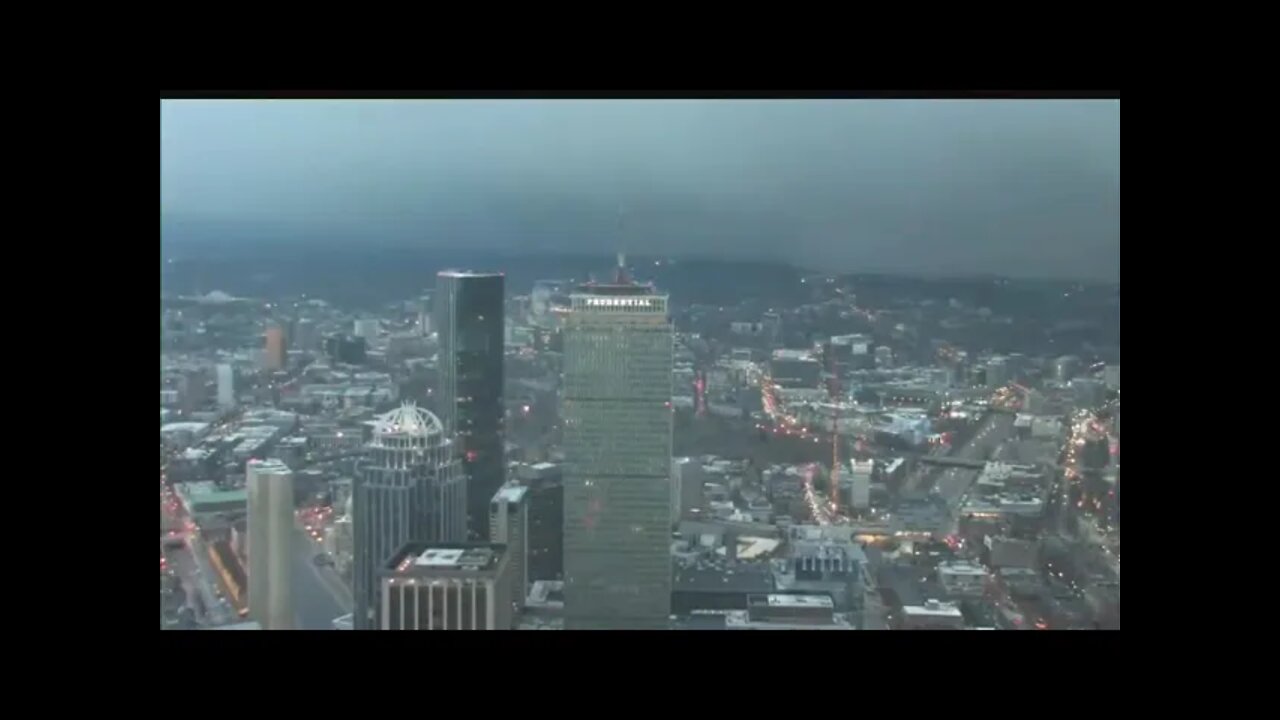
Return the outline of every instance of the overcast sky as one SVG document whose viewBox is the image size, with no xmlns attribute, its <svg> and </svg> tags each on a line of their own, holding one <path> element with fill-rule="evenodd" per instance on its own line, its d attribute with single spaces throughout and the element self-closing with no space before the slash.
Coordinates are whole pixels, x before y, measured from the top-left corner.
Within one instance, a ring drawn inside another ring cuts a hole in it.
<svg viewBox="0 0 1280 720">
<path fill-rule="evenodd" d="M 161 211 L 165 219 L 286 228 L 289 235 L 343 238 L 353 244 L 436 247 L 541 248 L 608 253 L 622 244 L 633 252 L 788 258 L 804 266 L 848 270 L 1119 279 L 1119 101 L 1000 101 L 776 100 L 276 101 L 166 101 L 161 104 Z"/>
</svg>

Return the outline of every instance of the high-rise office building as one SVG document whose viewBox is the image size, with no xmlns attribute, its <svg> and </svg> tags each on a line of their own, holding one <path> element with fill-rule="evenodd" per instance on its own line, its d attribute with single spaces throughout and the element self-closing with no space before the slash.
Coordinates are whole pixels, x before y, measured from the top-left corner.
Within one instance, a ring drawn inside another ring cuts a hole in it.
<svg viewBox="0 0 1280 720">
<path fill-rule="evenodd" d="M 466 487 L 454 453 L 454 443 L 444 432 L 440 421 L 431 413 L 409 402 L 375 419 L 365 456 L 358 463 L 352 489 L 353 573 L 356 629 L 377 628 L 378 571 L 392 554 L 414 539 L 432 542 L 458 542 L 465 538 Z"/>
<path fill-rule="evenodd" d="M 1116 391 L 1120 390 L 1120 364 L 1106 365 L 1104 369 L 1104 379 L 1107 389 Z"/>
<path fill-rule="evenodd" d="M 874 460 L 859 460 L 853 459 L 851 463 L 850 484 L 850 505 L 854 508 L 860 510 L 868 509 L 870 505 L 870 489 L 874 466 Z"/>
<path fill-rule="evenodd" d="M 990 388 L 1000 388 L 1007 384 L 1011 378 L 1008 365 L 1005 357 L 1001 356 L 993 356 L 988 361 L 986 367 L 986 385 Z"/>
<path fill-rule="evenodd" d="M 198 370 L 190 370 L 183 373 L 180 380 L 181 384 L 181 398 L 183 411 L 189 414 L 201 409 L 206 399 L 206 374 Z"/>
<path fill-rule="evenodd" d="M 489 522 L 490 542 L 506 546 L 512 581 L 513 593 L 511 599 L 517 611 L 523 606 L 529 587 L 528 567 L 529 489 L 521 485 L 509 484 L 499 489 L 491 501 Z"/>
<path fill-rule="evenodd" d="M 881 369 L 888 369 L 893 367 L 893 350 L 888 346 L 882 345 L 875 348 L 874 355 L 876 368 Z"/>
<path fill-rule="evenodd" d="M 318 339 L 316 327 L 314 322 L 308 319 L 299 318 L 294 324 L 292 336 L 292 345 L 297 349 L 306 351 L 315 349 L 318 343 Z"/>
<path fill-rule="evenodd" d="M 514 628 L 513 593 L 513 578 L 506 549 L 503 545 L 480 543 L 446 544 L 415 541 L 407 544 L 392 554 L 379 570 L 379 622 L 377 628 L 383 630 L 508 630 Z"/>
<path fill-rule="evenodd" d="M 285 368 L 287 355 L 285 335 L 282 327 L 274 324 L 267 327 L 265 334 L 264 366 L 269 370 L 281 370 Z"/>
<path fill-rule="evenodd" d="M 1027 356 L 1022 353 L 1011 353 L 1005 356 L 1005 362 L 1009 376 L 1011 381 L 1019 382 L 1026 379 L 1029 363 Z"/>
<path fill-rule="evenodd" d="M 1032 414 L 1040 414 L 1045 413 L 1048 409 L 1049 401 L 1044 392 L 1034 389 L 1030 389 L 1025 392 L 1025 397 L 1023 405 L 1025 412 Z"/>
<path fill-rule="evenodd" d="M 620 259 L 618 275 L 612 284 L 588 284 L 571 296 L 572 304 L 566 320 L 562 409 L 565 457 L 565 615 L 567 629 L 663 629 L 668 627 L 671 601 L 672 569 L 670 553 L 673 343 L 666 296 L 628 280 Z"/>
<path fill-rule="evenodd" d="M 529 506 L 528 531 L 528 574 L 530 583 L 538 581 L 561 581 L 563 577 L 563 556 L 564 494 L 562 468 L 554 462 L 520 466 L 519 473 L 520 482 L 529 489 L 527 500 Z"/>
<path fill-rule="evenodd" d="M 456 437 L 459 457 L 468 485 L 468 525 L 471 539 L 487 540 L 489 501 L 505 481 L 503 372 L 504 350 L 504 278 L 503 274 L 446 271 L 438 274 L 433 300 L 439 344 L 438 395 L 440 418 L 447 432 Z"/>
<path fill-rule="evenodd" d="M 235 378 L 233 365 L 227 364 L 218 364 L 216 368 L 217 390 L 217 401 L 220 408 L 225 409 L 233 407 L 236 403 L 235 394 Z"/>
<path fill-rule="evenodd" d="M 294 518 L 293 473 L 282 461 L 271 459 L 248 461 L 246 476 L 248 503 L 249 615 L 267 630 L 293 629 L 294 610 L 292 600 L 292 585 Z"/>
<path fill-rule="evenodd" d="M 374 318 L 363 318 L 354 320 L 352 335 L 363 339 L 370 344 L 377 339 L 380 331 L 380 323 L 378 319 Z"/>
<path fill-rule="evenodd" d="M 324 345 L 325 352 L 331 362 L 356 365 L 364 363 L 367 358 L 367 340 L 352 336 L 337 335 L 326 338 Z"/>
<path fill-rule="evenodd" d="M 1081 361 L 1079 357 L 1072 355 L 1065 355 L 1056 359 L 1053 364 L 1053 368 L 1055 379 L 1060 383 L 1064 384 L 1070 381 L 1079 373 L 1081 365 Z"/>
<path fill-rule="evenodd" d="M 692 457 L 684 457 L 672 459 L 673 489 L 676 495 L 673 499 L 673 524 L 694 512 L 703 508 L 706 474 L 700 458 Z"/>
<path fill-rule="evenodd" d="M 418 325 L 417 329 L 419 334 L 423 336 L 428 336 L 433 332 L 432 317 L 432 292 L 429 292 L 419 299 Z"/>
<path fill-rule="evenodd" d="M 1086 408 L 1095 407 L 1105 402 L 1107 388 L 1103 381 L 1093 378 L 1074 378 L 1070 384 L 1077 407 Z"/>
</svg>

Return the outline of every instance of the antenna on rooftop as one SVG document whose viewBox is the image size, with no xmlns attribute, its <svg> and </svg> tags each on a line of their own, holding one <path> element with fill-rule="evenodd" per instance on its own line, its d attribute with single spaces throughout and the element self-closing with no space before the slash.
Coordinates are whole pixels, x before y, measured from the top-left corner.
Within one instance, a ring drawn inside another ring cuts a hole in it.
<svg viewBox="0 0 1280 720">
<path fill-rule="evenodd" d="M 618 217 L 618 235 L 617 239 L 620 246 L 616 254 L 617 260 L 617 266 L 615 272 L 615 283 L 620 285 L 633 283 L 626 270 L 626 254 L 623 242 L 624 236 L 625 210 L 620 206 Z"/>
<path fill-rule="evenodd" d="M 615 273 L 615 283 L 621 285 L 626 284 L 630 284 L 631 280 L 627 272 L 625 265 L 626 256 L 625 251 L 619 250 L 617 253 L 617 267 Z"/>
</svg>

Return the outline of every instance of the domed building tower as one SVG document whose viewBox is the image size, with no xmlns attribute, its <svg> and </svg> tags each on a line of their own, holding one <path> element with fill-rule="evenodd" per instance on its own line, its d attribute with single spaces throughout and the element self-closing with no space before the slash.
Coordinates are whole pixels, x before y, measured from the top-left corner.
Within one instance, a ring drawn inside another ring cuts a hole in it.
<svg viewBox="0 0 1280 720">
<path fill-rule="evenodd" d="M 377 569 L 406 543 L 412 540 L 435 542 L 460 542 L 466 539 L 466 485 L 455 456 L 453 439 L 446 435 L 438 418 L 430 412 L 411 403 L 406 404 L 373 420 L 372 436 L 358 465 L 352 491 L 354 625 L 357 630 L 377 628 Z"/>
</svg>

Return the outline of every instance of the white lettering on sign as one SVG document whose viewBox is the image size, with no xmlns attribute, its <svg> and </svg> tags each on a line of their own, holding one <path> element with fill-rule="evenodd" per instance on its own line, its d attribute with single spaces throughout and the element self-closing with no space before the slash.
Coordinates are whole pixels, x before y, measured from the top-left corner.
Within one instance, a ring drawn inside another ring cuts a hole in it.
<svg viewBox="0 0 1280 720">
<path fill-rule="evenodd" d="M 621 298 L 589 298 L 585 301 L 587 306 L 592 307 L 657 307 L 656 303 L 653 299 L 647 298 L 619 297 Z"/>
</svg>

